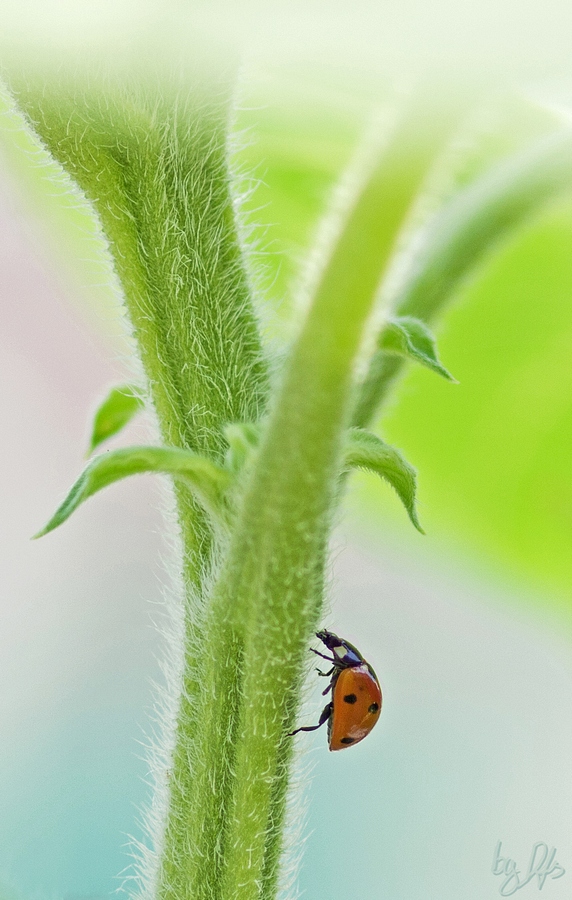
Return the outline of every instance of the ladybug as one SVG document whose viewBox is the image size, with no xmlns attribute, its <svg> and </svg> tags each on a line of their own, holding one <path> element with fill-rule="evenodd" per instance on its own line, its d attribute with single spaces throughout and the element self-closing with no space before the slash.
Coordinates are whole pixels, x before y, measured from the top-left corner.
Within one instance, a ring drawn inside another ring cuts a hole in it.
<svg viewBox="0 0 572 900">
<path fill-rule="evenodd" d="M 302 731 L 315 731 L 328 721 L 328 730 L 329 750 L 334 751 L 341 750 L 362 740 L 368 735 L 378 721 L 382 704 L 382 694 L 378 679 L 372 667 L 352 644 L 329 631 L 323 630 L 316 633 L 316 637 L 331 651 L 332 657 L 310 648 L 312 652 L 333 664 L 329 672 L 318 671 L 319 675 L 332 678 L 323 695 L 331 691 L 332 698 L 322 711 L 317 725 L 299 728 L 289 734 L 294 735 Z"/>
</svg>

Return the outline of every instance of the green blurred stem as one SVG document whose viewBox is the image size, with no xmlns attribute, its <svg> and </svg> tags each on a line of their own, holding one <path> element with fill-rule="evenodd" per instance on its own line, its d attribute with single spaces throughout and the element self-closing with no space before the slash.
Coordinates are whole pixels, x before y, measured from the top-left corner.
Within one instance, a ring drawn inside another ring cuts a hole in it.
<svg viewBox="0 0 572 900">
<path fill-rule="evenodd" d="M 447 206 L 428 223 L 425 240 L 419 252 L 411 259 L 407 276 L 395 300 L 394 311 L 397 316 L 413 316 L 430 323 L 439 316 L 464 280 L 471 275 L 486 254 L 547 202 L 572 184 L 572 135 L 568 129 L 536 142 L 534 146 L 503 162 L 454 196 Z M 407 361 L 403 358 L 377 351 L 372 358 L 368 372 L 361 386 L 352 420 L 353 425 L 365 427 L 373 420 Z"/>
</svg>

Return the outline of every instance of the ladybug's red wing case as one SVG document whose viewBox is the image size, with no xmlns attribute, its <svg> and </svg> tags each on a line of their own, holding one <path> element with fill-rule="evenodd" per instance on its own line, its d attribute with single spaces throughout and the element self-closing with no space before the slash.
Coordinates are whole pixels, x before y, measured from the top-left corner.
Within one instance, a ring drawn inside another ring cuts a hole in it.
<svg viewBox="0 0 572 900">
<path fill-rule="evenodd" d="M 375 675 L 368 665 L 365 663 L 357 667 L 346 668 L 339 673 L 333 691 L 333 713 L 330 721 L 329 738 L 329 747 L 331 751 L 341 750 L 362 740 L 368 735 L 378 721 L 382 704 L 382 696 L 380 686 Z"/>
</svg>

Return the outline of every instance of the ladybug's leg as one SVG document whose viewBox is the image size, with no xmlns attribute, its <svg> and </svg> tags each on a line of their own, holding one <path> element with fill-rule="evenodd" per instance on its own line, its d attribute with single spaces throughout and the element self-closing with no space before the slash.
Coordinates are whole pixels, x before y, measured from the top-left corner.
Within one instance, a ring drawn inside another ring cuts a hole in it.
<svg viewBox="0 0 572 900">
<path fill-rule="evenodd" d="M 323 696 L 327 695 L 330 690 L 332 690 L 334 683 L 335 682 L 331 681 L 322 693 Z"/>
<path fill-rule="evenodd" d="M 329 672 L 325 673 L 320 670 L 320 669 L 316 668 L 317 673 L 321 676 L 324 677 L 331 677 L 331 676 L 336 669 L 336 666 L 333 666 L 330 670 Z"/>
<path fill-rule="evenodd" d="M 292 736 L 302 731 L 306 732 L 310 732 L 318 729 L 327 722 L 331 715 L 333 710 L 333 703 L 329 702 L 323 710 L 320 716 L 318 724 L 314 726 L 301 727 L 290 733 L 288 736 Z"/>
<path fill-rule="evenodd" d="M 315 653 L 317 655 L 331 663 L 335 664 L 338 662 L 335 658 L 327 656 L 318 651 L 313 648 L 309 648 L 310 651 Z"/>
</svg>

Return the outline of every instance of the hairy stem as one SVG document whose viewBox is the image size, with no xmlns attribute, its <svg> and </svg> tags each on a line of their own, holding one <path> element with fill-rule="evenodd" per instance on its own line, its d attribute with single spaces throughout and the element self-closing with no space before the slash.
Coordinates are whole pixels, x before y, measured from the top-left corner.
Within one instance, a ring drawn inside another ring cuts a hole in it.
<svg viewBox="0 0 572 900">
<path fill-rule="evenodd" d="M 250 900 L 275 896 L 292 741 L 284 734 L 293 726 L 309 634 L 316 624 L 321 610 L 324 552 L 338 482 L 342 441 L 350 410 L 354 368 L 380 281 L 397 235 L 443 136 L 443 121 L 433 118 L 431 126 L 420 120 L 419 108 L 414 106 L 402 122 L 363 187 L 320 280 L 305 326 L 294 348 L 257 458 L 223 570 L 213 590 L 197 720 L 199 727 L 192 740 L 193 794 L 174 801 L 166 839 L 161 897 Z M 239 674 L 240 692 L 228 692 Z M 180 823 L 183 817 L 188 825 L 183 838 Z M 213 844 L 205 855 L 205 834 Z M 190 760 L 180 756 L 176 764 L 188 765 Z"/>
<path fill-rule="evenodd" d="M 96 209 L 112 255 L 165 443 L 221 460 L 224 444 L 221 427 L 231 420 L 257 420 L 265 404 L 267 385 L 266 372 L 236 231 L 227 162 L 228 96 L 219 85 L 216 91 L 205 84 L 152 83 L 146 79 L 92 84 L 69 73 L 43 81 L 12 79 L 12 87 L 31 124 L 55 158 L 64 166 Z M 210 530 L 201 510 L 183 487 L 177 490 L 180 524 L 184 540 L 186 581 L 199 591 L 210 548 Z"/>
</svg>

